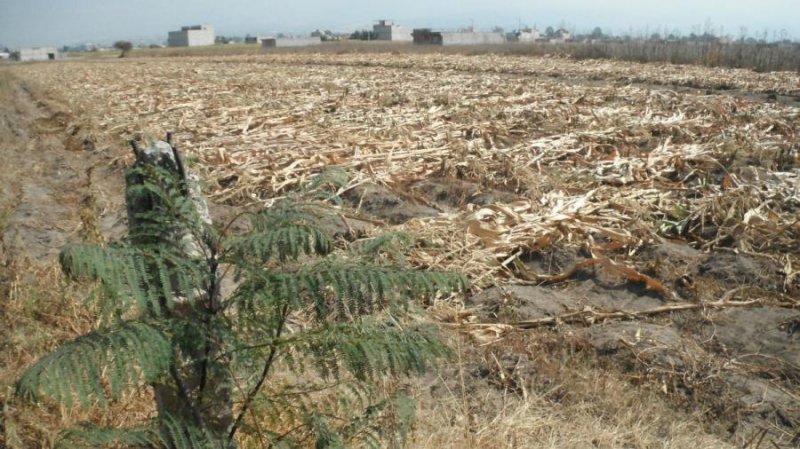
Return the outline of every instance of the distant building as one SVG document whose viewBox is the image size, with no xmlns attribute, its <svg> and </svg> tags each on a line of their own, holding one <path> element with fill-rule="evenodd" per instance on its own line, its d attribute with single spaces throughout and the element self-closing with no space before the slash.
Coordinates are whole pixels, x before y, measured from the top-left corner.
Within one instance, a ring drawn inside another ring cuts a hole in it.
<svg viewBox="0 0 800 449">
<path fill-rule="evenodd" d="M 267 38 L 262 41 L 262 48 L 272 48 L 295 47 L 303 47 L 307 46 L 320 45 L 322 41 L 321 37 L 317 36 L 316 37 L 306 38 Z"/>
<path fill-rule="evenodd" d="M 182 47 L 205 46 L 214 45 L 215 41 L 215 36 L 213 27 L 209 25 L 197 25 L 193 26 L 183 26 L 180 31 L 172 31 L 168 33 L 168 47 Z"/>
<path fill-rule="evenodd" d="M 538 30 L 534 29 L 527 28 L 512 32 L 507 34 L 507 40 L 510 42 L 516 42 L 531 43 L 536 41 L 540 39 L 541 35 Z"/>
<path fill-rule="evenodd" d="M 322 42 L 335 41 L 339 41 L 341 35 L 336 34 L 329 30 L 323 31 L 318 29 L 310 33 L 311 38 L 320 38 Z"/>
<path fill-rule="evenodd" d="M 470 45 L 493 44 L 500 44 L 506 42 L 506 36 L 501 33 L 463 32 L 449 32 L 433 31 L 427 27 L 413 30 L 413 40 L 414 44 L 423 45 L 442 45 L 446 46 L 453 45 Z"/>
<path fill-rule="evenodd" d="M 571 33 L 563 28 L 557 30 L 550 38 L 550 43 L 564 43 L 571 40 Z"/>
<path fill-rule="evenodd" d="M 258 36 L 246 36 L 244 40 L 244 43 L 249 44 L 261 44 L 264 40 L 268 39 L 268 37 Z"/>
<path fill-rule="evenodd" d="M 413 41 L 412 29 L 396 25 L 392 21 L 384 20 L 380 20 L 377 24 L 373 25 L 373 31 L 375 34 L 377 40 L 388 41 L 392 41 L 409 42 Z"/>
<path fill-rule="evenodd" d="M 0 52 L 0 60 L 6 60 L 10 59 L 10 53 L 4 52 Z"/>
<path fill-rule="evenodd" d="M 36 47 L 34 48 L 24 48 L 19 50 L 17 57 L 18 60 L 23 62 L 28 61 L 44 61 L 62 59 L 62 56 L 56 47 Z"/>
</svg>

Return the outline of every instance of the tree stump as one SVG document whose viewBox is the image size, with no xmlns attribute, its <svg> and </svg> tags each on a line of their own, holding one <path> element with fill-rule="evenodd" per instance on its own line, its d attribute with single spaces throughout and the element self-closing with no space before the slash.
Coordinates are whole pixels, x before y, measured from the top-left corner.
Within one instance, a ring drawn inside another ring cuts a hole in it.
<svg viewBox="0 0 800 449">
<path fill-rule="evenodd" d="M 179 420 L 190 423 L 219 441 L 224 441 L 233 424 L 232 395 L 232 378 L 228 366 L 221 360 L 225 347 L 225 339 L 215 322 L 220 316 L 219 277 L 216 244 L 207 232 L 212 224 L 206 199 L 200 190 L 197 177 L 187 172 L 180 154 L 167 135 L 167 142 L 157 141 L 142 148 L 135 142 L 131 142 L 136 158 L 133 169 L 126 172 L 126 201 L 131 243 L 136 244 L 138 239 L 160 242 L 175 247 L 186 260 L 197 264 L 205 278 L 190 292 L 182 292 L 183 296 L 162 299 L 161 313 L 178 322 L 185 320 L 204 324 L 191 332 L 178 330 L 173 338 L 173 355 L 171 377 L 153 385 L 159 417 Z M 133 194 L 136 186 L 144 186 L 145 182 L 165 190 L 178 188 L 182 197 L 191 201 L 195 214 L 173 220 L 158 220 L 153 217 L 170 208 L 159 195 Z M 160 233 L 153 230 L 154 225 L 162 226 Z M 190 327 L 177 325 L 174 329 L 185 329 Z"/>
</svg>

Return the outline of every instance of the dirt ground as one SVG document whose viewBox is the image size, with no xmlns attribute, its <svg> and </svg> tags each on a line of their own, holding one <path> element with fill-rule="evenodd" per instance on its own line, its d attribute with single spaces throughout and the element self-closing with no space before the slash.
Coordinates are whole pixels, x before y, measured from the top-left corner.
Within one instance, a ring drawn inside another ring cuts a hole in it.
<svg viewBox="0 0 800 449">
<path fill-rule="evenodd" d="M 724 447 L 726 441 L 736 447 L 796 447 L 800 445 L 798 396 L 800 383 L 800 312 L 796 298 L 771 306 L 680 311 L 664 314 L 651 312 L 670 307 L 658 293 L 605 272 L 601 267 L 591 267 L 556 285 L 513 285 L 493 287 L 467 299 L 465 315 L 482 323 L 497 323 L 497 329 L 503 329 L 503 323 L 515 323 L 524 329 L 496 338 L 495 329 L 474 332 L 458 372 L 442 378 L 460 379 L 468 397 L 466 406 L 477 416 L 492 415 L 490 410 L 505 409 L 508 395 L 545 397 L 568 409 L 578 401 L 611 400 L 605 413 L 618 414 L 630 411 L 623 400 L 647 397 L 663 422 L 700 424 L 694 432 L 707 432 L 721 439 L 699 447 Z M 765 256 L 739 254 L 724 248 L 704 254 L 685 243 L 666 241 L 644 250 L 637 256 L 639 268 L 696 303 L 732 292 L 745 298 L 764 297 L 784 298 L 783 264 Z M 370 186 L 360 189 L 360 196 L 351 197 L 354 206 L 394 224 L 408 219 L 409 214 L 424 216 L 468 200 L 477 202 L 503 195 L 457 181 L 430 180 L 411 188 L 423 198 L 405 199 L 390 191 Z M 566 442 L 559 438 L 548 444 L 532 439 L 530 447 L 641 447 L 679 447 L 692 444 L 666 429 L 660 438 L 648 441 L 647 430 L 638 429 L 645 435 L 614 435 Z M 588 256 L 576 251 L 559 250 L 546 254 L 528 254 L 524 264 L 534 272 L 551 274 L 566 272 Z M 588 314 L 577 320 L 546 320 L 586 310 L 641 312 L 643 316 L 624 315 L 606 321 Z M 586 397 L 605 387 L 590 386 L 600 377 L 614 384 L 621 402 L 605 397 Z M 503 442 L 511 447 L 529 447 L 512 438 Z"/>
<path fill-rule="evenodd" d="M 546 283 L 533 281 L 494 286 L 465 299 L 462 305 L 431 304 L 428 311 L 455 349 L 456 357 L 435 374 L 407 384 L 421 404 L 410 446 L 419 448 L 503 447 L 516 448 L 800 448 L 800 301 L 794 286 L 786 287 L 788 269 L 782 259 L 719 248 L 701 252 L 684 242 L 665 239 L 638 249 L 631 258 L 638 270 L 698 307 L 672 310 L 662 291 L 623 278 L 600 264 L 580 265 L 591 256 L 579 247 L 565 246 L 550 251 L 526 253 L 516 261 L 518 273 L 572 274 L 560 282 Z M 128 149 L 117 138 L 99 135 L 66 105 L 42 93 L 5 68 L 0 68 L 0 259 L 0 318 L 10 325 L 0 328 L 0 400 L 7 404 L 0 425 L 0 448 L 49 447 L 58 430 L 85 417 L 68 410 L 16 408 L 8 388 L 24 367 L 55 345 L 92 327 L 92 318 L 79 305 L 85 293 L 69 288 L 55 268 L 58 251 L 67 241 L 110 241 L 125 233 L 120 162 Z M 442 175 L 398 187 L 366 183 L 344 193 L 352 214 L 395 225 L 417 218 L 449 213 L 470 204 L 486 205 L 519 199 L 511 189 L 490 188 Z M 141 417 L 153 412 L 145 399 L 124 405 Z M 742 304 L 719 308 L 701 306 L 723 297 Z M 100 418 L 107 423 L 118 422 L 113 410 Z M 231 214 L 230 207 L 215 206 L 219 214 Z M 757 306 L 746 306 L 750 299 L 762 299 Z M 33 414 L 44 412 L 48 418 L 38 421 Z M 483 323 L 465 330 L 461 323 Z"/>
</svg>

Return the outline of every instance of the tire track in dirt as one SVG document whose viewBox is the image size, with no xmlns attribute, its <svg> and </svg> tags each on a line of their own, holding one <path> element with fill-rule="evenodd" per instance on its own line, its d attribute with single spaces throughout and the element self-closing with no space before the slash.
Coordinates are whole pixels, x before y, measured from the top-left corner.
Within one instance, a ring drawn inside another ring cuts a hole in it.
<svg viewBox="0 0 800 449">
<path fill-rule="evenodd" d="M 41 98 L 23 81 L 7 72 L 0 72 L 0 158 L 3 162 L 3 168 L 0 172 L 0 265 L 4 274 L 0 278 L 0 293 L 6 293 L 11 276 L 16 276 L 14 266 L 22 262 L 37 264 L 49 264 L 54 262 L 60 249 L 70 240 L 98 240 L 104 234 L 116 234 L 125 228 L 117 207 L 109 207 L 122 201 L 119 177 L 107 162 L 109 156 L 91 150 L 94 146 L 70 120 L 69 109 L 55 102 Z"/>
</svg>

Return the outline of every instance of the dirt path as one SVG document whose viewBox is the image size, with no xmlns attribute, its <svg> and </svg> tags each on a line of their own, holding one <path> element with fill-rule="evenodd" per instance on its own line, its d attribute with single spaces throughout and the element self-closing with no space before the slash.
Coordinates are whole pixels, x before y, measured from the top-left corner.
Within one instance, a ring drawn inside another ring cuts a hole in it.
<svg viewBox="0 0 800 449">
<path fill-rule="evenodd" d="M 94 145 L 71 120 L 66 106 L 39 97 L 25 82 L 8 73 L 0 73 L 0 155 L 4 168 L 0 173 L 0 259 L 6 267 L 22 259 L 40 263 L 51 263 L 63 245 L 69 241 L 79 239 L 95 239 L 118 233 L 122 225 L 118 208 L 122 200 L 120 182 L 109 164 L 109 155 L 94 151 Z"/>
<path fill-rule="evenodd" d="M 120 172 L 112 164 L 112 152 L 95 150 L 95 145 L 75 121 L 67 107 L 41 95 L 20 78 L 0 68 L 0 228 L 0 323 L 0 415 L 0 448 L 50 447 L 55 433 L 69 424 L 71 419 L 87 419 L 84 415 L 54 413 L 49 415 L 31 411 L 20 405 L 13 405 L 12 385 L 24 368 L 56 345 L 90 329 L 95 319 L 82 308 L 86 290 L 65 284 L 57 266 L 58 253 L 67 242 L 94 241 L 116 237 L 125 231 L 122 203 L 122 189 Z"/>
</svg>

